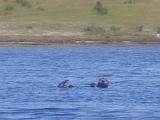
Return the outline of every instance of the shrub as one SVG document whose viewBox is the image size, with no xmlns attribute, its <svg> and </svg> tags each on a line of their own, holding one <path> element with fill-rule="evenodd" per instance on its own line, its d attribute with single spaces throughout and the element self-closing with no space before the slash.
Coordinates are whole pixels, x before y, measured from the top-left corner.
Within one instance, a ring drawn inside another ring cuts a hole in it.
<svg viewBox="0 0 160 120">
<path fill-rule="evenodd" d="M 160 27 L 157 27 L 157 33 L 159 33 L 160 35 Z"/>
<path fill-rule="evenodd" d="M 136 0 L 127 0 L 123 3 L 128 4 L 135 4 Z"/>
<path fill-rule="evenodd" d="M 144 25 L 140 25 L 136 27 L 136 31 L 138 32 L 142 32 L 144 27 L 142 26 Z"/>
<path fill-rule="evenodd" d="M 111 31 L 115 32 L 120 30 L 120 28 L 115 26 L 111 26 L 110 29 Z"/>
<path fill-rule="evenodd" d="M 24 1 L 22 0 L 16 0 L 16 3 L 22 3 Z"/>
<path fill-rule="evenodd" d="M 37 6 L 37 10 L 41 11 L 45 11 L 45 9 L 41 6 L 39 6 L 38 8 Z"/>
<path fill-rule="evenodd" d="M 26 29 L 29 29 L 27 30 L 34 28 L 30 25 L 28 25 L 27 24 Z"/>
<path fill-rule="evenodd" d="M 14 8 L 12 5 L 8 4 L 7 4 L 4 9 L 6 11 L 12 11 Z"/>
<path fill-rule="evenodd" d="M 27 7 L 30 8 L 32 6 L 30 2 L 26 1 L 25 1 L 21 4 L 23 7 Z"/>
<path fill-rule="evenodd" d="M 96 10 L 97 14 L 102 15 L 107 14 L 108 13 L 107 9 L 103 7 L 102 3 L 99 1 L 97 1 L 95 6 L 94 9 Z"/>
<path fill-rule="evenodd" d="M 91 26 L 87 26 L 84 30 L 86 31 L 84 32 L 93 33 L 103 33 L 107 31 L 103 28 L 101 27 L 97 27 L 92 25 Z"/>
<path fill-rule="evenodd" d="M 20 4 L 21 6 L 30 8 L 32 6 L 30 2 L 27 0 L 16 0 L 16 3 Z"/>
</svg>

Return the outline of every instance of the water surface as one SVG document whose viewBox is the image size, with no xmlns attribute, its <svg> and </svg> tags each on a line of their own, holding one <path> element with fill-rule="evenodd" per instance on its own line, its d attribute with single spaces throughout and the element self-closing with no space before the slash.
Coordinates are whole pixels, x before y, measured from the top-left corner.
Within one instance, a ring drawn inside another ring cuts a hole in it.
<svg viewBox="0 0 160 120">
<path fill-rule="evenodd" d="M 0 47 L 0 120 L 71 120 L 69 119 L 78 120 L 125 120 L 159 120 L 160 118 L 160 63 L 160 46 L 147 46 L 142 46 L 72 46 L 50 47 Z M 107 75 L 107 78 L 111 81 L 109 88 L 106 89 L 92 88 L 86 86 L 87 83 L 96 82 L 102 75 Z M 60 89 L 56 87 L 59 82 L 66 79 L 69 79 L 71 83 L 77 86 L 77 87 L 69 89 Z"/>
</svg>

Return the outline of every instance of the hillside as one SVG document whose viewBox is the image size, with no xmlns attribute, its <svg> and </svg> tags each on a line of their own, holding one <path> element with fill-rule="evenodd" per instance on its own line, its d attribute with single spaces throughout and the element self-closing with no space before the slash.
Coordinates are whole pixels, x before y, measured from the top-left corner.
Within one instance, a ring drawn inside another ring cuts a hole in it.
<svg viewBox="0 0 160 120">
<path fill-rule="evenodd" d="M 101 0 L 103 7 L 107 9 L 107 14 L 101 15 L 97 14 L 93 7 L 96 5 L 97 0 L 0 0 L 0 36 L 17 35 L 27 36 L 30 35 L 52 35 L 61 33 L 74 35 L 78 35 L 82 33 L 90 33 L 106 35 L 150 35 L 156 33 L 157 29 L 160 25 L 160 11 L 159 7 L 160 3 L 160 0 L 133 0 L 134 1 L 133 3 L 129 3 L 131 0 Z"/>
</svg>

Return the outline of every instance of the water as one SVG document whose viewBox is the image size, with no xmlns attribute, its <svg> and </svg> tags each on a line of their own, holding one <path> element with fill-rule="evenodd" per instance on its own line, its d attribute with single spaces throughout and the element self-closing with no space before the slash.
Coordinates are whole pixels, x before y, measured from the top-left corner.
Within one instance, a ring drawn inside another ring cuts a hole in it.
<svg viewBox="0 0 160 120">
<path fill-rule="evenodd" d="M 159 120 L 160 118 L 160 63 L 160 46 L 147 46 L 77 46 L 43 47 L 0 47 L 0 120 L 107 120 L 111 120 L 115 119 L 120 120 Z M 102 75 L 107 75 L 107 78 L 111 81 L 109 88 L 104 89 L 86 87 L 86 83 L 96 82 Z M 78 86 L 70 89 L 60 89 L 56 87 L 59 82 L 68 78 L 72 84 Z"/>
</svg>

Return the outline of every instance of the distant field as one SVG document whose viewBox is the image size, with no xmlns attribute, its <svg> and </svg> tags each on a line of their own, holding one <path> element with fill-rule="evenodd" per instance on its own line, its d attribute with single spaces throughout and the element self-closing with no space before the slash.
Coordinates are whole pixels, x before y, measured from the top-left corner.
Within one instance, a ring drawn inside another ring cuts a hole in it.
<svg viewBox="0 0 160 120">
<path fill-rule="evenodd" d="M 50 35 L 65 32 L 72 34 L 82 32 L 87 32 L 88 27 L 93 26 L 91 29 L 96 29 L 93 30 L 95 34 L 112 35 L 148 35 L 155 34 L 159 25 L 160 27 L 160 0 L 135 0 L 135 3 L 126 3 L 130 0 L 100 0 L 103 6 L 107 9 L 108 13 L 104 15 L 98 15 L 93 8 L 98 0 L 23 0 L 24 3 L 15 2 L 18 0 L 0 0 L 0 36 L 15 35 L 20 35 L 25 36 L 29 35 L 42 34 Z"/>
</svg>

